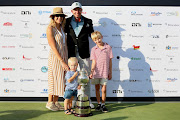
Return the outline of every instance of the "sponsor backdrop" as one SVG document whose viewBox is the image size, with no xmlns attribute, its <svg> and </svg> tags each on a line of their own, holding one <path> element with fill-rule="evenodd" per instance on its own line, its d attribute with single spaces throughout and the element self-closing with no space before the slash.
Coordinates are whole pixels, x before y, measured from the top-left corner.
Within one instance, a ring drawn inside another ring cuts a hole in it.
<svg viewBox="0 0 180 120">
<path fill-rule="evenodd" d="M 138 7 L 132 6 L 83 6 L 83 15 L 93 20 L 94 29 L 103 33 L 103 40 L 112 46 L 114 56 L 113 60 L 113 75 L 112 80 L 108 81 L 107 90 L 107 97 L 180 97 L 180 76 L 179 72 L 180 64 L 180 48 L 179 34 L 180 30 L 180 7 L 157 7 L 145 6 L 147 7 L 139 6 Z M 14 6 L 12 7 L 0 7 L 0 56 L 0 97 L 47 97 L 48 93 L 48 53 L 50 48 L 47 41 L 46 34 L 46 29 L 49 22 L 50 21 L 49 16 L 55 6 Z M 70 6 L 61 6 L 69 18 L 71 15 Z M 92 97 L 95 97 L 95 90 L 93 85 L 91 91 Z M 90 39 L 91 48 L 95 45 Z"/>
</svg>

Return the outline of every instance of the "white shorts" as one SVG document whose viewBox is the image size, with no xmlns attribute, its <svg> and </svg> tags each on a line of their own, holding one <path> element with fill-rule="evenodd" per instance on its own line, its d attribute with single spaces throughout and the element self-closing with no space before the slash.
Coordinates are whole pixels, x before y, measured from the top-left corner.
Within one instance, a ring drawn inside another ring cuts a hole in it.
<svg viewBox="0 0 180 120">
<path fill-rule="evenodd" d="M 95 79 L 91 79 L 91 84 L 96 85 L 96 84 L 107 85 L 107 83 L 108 79 L 102 78 L 93 78 Z"/>
</svg>

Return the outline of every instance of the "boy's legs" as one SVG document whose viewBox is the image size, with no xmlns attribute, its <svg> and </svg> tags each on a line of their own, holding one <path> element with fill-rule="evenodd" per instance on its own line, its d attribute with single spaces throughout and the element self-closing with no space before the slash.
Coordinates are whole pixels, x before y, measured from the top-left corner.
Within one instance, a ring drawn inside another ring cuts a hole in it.
<svg viewBox="0 0 180 120">
<path fill-rule="evenodd" d="M 102 85 L 102 90 L 101 88 L 102 94 L 102 103 L 105 103 L 106 99 L 106 85 Z"/>
<path fill-rule="evenodd" d="M 100 84 L 96 84 L 95 86 L 96 92 L 96 98 L 99 105 L 100 103 Z"/>
</svg>

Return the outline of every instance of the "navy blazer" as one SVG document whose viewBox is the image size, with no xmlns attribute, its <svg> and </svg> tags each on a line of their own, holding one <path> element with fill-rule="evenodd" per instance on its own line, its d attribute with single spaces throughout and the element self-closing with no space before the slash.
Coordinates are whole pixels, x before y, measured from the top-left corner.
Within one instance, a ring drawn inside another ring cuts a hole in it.
<svg viewBox="0 0 180 120">
<path fill-rule="evenodd" d="M 83 16 L 82 16 L 84 20 L 84 24 L 78 36 L 76 38 L 76 35 L 72 27 L 71 22 L 73 16 L 70 17 L 66 19 L 65 31 L 67 34 L 67 38 L 68 54 L 68 58 L 72 57 L 76 57 L 75 49 L 75 45 L 77 45 L 78 49 L 79 55 L 82 59 L 87 58 L 91 57 L 90 56 L 89 45 L 89 41 L 88 37 L 90 36 L 91 38 L 91 33 L 94 32 L 92 21 L 92 20 L 87 18 Z"/>
</svg>

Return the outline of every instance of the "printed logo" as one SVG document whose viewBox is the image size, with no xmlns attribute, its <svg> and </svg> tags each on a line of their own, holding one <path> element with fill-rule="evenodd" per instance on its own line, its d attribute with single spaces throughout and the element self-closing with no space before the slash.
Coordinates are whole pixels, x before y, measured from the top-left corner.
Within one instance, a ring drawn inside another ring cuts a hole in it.
<svg viewBox="0 0 180 120">
<path fill-rule="evenodd" d="M 150 71 L 155 72 L 159 71 L 157 70 L 153 70 L 150 66 Z"/>
<path fill-rule="evenodd" d="M 179 12 L 177 11 L 173 12 L 168 12 L 166 13 L 168 17 L 169 16 L 179 16 Z"/>
<path fill-rule="evenodd" d="M 159 16 L 163 13 L 158 12 L 151 12 L 150 16 Z"/>
<path fill-rule="evenodd" d="M 122 15 L 122 11 L 116 11 L 115 14 L 118 15 Z"/>
<path fill-rule="evenodd" d="M 121 90 L 112 90 L 112 93 L 123 93 L 123 91 Z"/>
<path fill-rule="evenodd" d="M 48 89 L 43 89 L 42 92 L 39 93 L 48 94 Z"/>
<path fill-rule="evenodd" d="M 137 58 L 131 57 L 131 60 L 141 60 L 141 58 Z"/>
<path fill-rule="evenodd" d="M 15 46 L 2 46 L 2 48 L 15 48 Z"/>
<path fill-rule="evenodd" d="M 159 93 L 161 91 L 157 90 L 153 90 L 155 89 L 151 90 L 148 90 L 148 93 Z"/>
<path fill-rule="evenodd" d="M 141 27 L 141 24 L 139 23 L 132 23 L 132 27 Z"/>
<path fill-rule="evenodd" d="M 31 12 L 29 11 L 21 11 L 21 15 L 31 15 Z"/>
<path fill-rule="evenodd" d="M 47 38 L 46 33 L 43 33 L 40 38 Z"/>
<path fill-rule="evenodd" d="M 30 34 L 20 34 L 20 38 L 27 38 L 31 39 L 32 37 L 32 33 L 28 33 Z"/>
<path fill-rule="evenodd" d="M 167 47 L 166 45 L 166 50 L 178 50 L 178 47 L 172 47 L 168 45 Z"/>
<path fill-rule="evenodd" d="M 4 26 L 12 26 L 12 23 L 8 22 L 7 22 L 2 25 Z"/>
<path fill-rule="evenodd" d="M 151 35 L 152 38 L 160 38 L 159 35 Z"/>
<path fill-rule="evenodd" d="M 140 49 L 140 46 L 137 46 L 133 45 L 134 50 L 136 50 Z"/>
<path fill-rule="evenodd" d="M 39 10 L 38 13 L 39 15 L 46 14 L 51 14 L 51 11 L 45 11 Z"/>
<path fill-rule="evenodd" d="M 33 58 L 26 58 L 23 54 L 23 60 L 31 60 Z"/>
<path fill-rule="evenodd" d="M 2 57 L 3 60 L 14 60 L 16 58 L 12 57 Z"/>
<path fill-rule="evenodd" d="M 44 74 L 45 73 L 48 71 L 48 67 L 44 66 L 41 68 L 41 70 Z"/>
<path fill-rule="evenodd" d="M 136 12 L 137 11 L 132 11 L 131 14 L 131 15 L 136 16 L 141 16 L 144 15 Z"/>
<path fill-rule="evenodd" d="M 165 81 L 170 82 L 174 82 L 178 80 L 177 78 L 167 78 L 167 80 Z"/>
<path fill-rule="evenodd" d="M 16 69 L 14 68 L 2 68 L 3 71 L 14 71 Z"/>
</svg>

